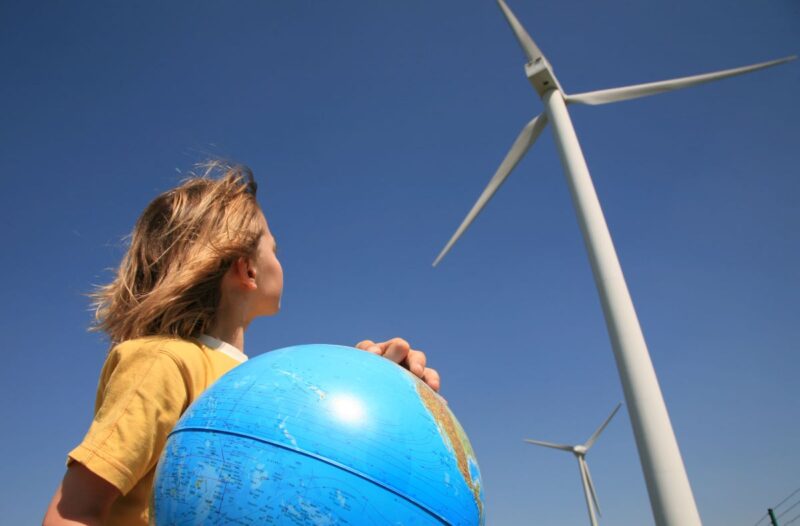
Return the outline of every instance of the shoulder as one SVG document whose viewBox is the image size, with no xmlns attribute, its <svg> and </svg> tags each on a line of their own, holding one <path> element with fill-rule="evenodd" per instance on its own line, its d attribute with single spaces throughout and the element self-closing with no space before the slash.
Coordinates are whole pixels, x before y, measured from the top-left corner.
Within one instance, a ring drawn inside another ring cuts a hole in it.
<svg viewBox="0 0 800 526">
<path fill-rule="evenodd" d="M 115 345 L 110 351 L 104 366 L 105 375 L 124 372 L 129 373 L 134 372 L 144 375 L 161 371 L 168 374 L 178 374 L 185 376 L 188 370 L 198 366 L 197 361 L 202 359 L 199 344 L 190 340 L 158 336 L 128 340 Z"/>
<path fill-rule="evenodd" d="M 168 357 L 177 362 L 181 362 L 197 354 L 201 346 L 195 341 L 163 336 L 153 336 L 127 340 L 116 345 L 110 350 L 109 360 L 154 359 Z"/>
<path fill-rule="evenodd" d="M 116 345 L 111 351 L 106 361 L 103 378 L 119 372 L 134 373 L 135 377 L 154 374 L 180 375 L 190 391 L 199 393 L 219 377 L 241 363 L 228 354 L 205 346 L 198 340 L 159 336 L 155 336 L 129 340 Z"/>
</svg>

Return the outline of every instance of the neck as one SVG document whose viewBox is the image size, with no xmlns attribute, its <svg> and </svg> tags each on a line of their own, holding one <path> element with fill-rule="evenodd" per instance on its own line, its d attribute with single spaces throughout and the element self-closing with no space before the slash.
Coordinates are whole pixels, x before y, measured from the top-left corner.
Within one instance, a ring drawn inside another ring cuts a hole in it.
<svg viewBox="0 0 800 526">
<path fill-rule="evenodd" d="M 244 353 L 244 327 L 215 327 L 206 332 L 207 334 L 212 337 L 225 342 L 235 347 Z"/>
<path fill-rule="evenodd" d="M 235 303 L 231 304 L 223 300 L 218 309 L 214 323 L 207 329 L 206 334 L 229 344 L 244 352 L 244 335 L 249 322 L 246 318 L 243 308 Z"/>
</svg>

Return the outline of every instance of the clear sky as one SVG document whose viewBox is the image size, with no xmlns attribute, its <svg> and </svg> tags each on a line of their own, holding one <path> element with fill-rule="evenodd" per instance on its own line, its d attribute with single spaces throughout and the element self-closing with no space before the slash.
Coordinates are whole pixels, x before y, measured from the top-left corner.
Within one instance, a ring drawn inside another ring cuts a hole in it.
<svg viewBox="0 0 800 526">
<path fill-rule="evenodd" d="M 63 473 L 64 457 L 87 429 L 107 342 L 86 330 L 91 319 L 85 294 L 110 278 L 135 219 L 146 204 L 207 157 L 227 157 L 252 166 L 287 276 L 282 313 L 254 323 L 245 346 L 251 357 L 292 343 L 352 343 L 401 335 L 426 352 L 443 377 L 443 392 L 471 438 L 483 472 L 489 525 L 587 523 L 576 461 L 569 455 L 524 444 L 523 437 L 570 443 L 583 442 L 623 396 L 585 251 L 550 131 L 545 133 L 477 221 L 436 270 L 430 264 L 477 197 L 523 125 L 543 107 L 523 75 L 523 56 L 493 0 L 373 2 L 1 2 L 0 7 L 0 199 L 3 365 L 0 369 L 3 524 L 35 524 Z M 796 63 L 675 93 L 600 107 L 572 107 L 572 115 L 634 299 L 702 517 L 707 525 L 750 525 L 799 485 L 800 289 L 800 63 Z M 574 93 L 734 67 L 800 52 L 800 5 L 795 1 L 549 2 L 511 0 L 510 5 L 550 60 L 565 90 Z M 652 519 L 627 411 L 623 408 L 588 456 L 606 524 L 650 524 Z"/>
</svg>

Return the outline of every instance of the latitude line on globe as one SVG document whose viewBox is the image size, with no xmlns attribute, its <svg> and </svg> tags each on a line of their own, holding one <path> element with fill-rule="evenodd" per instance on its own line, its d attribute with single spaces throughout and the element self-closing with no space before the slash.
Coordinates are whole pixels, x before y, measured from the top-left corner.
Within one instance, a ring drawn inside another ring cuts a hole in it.
<svg viewBox="0 0 800 526">
<path fill-rule="evenodd" d="M 438 520 L 443 524 L 449 526 L 454 526 L 439 514 L 396 489 L 357 470 L 348 467 L 340 463 L 325 457 L 298 448 L 294 448 L 278 442 L 243 433 L 225 430 L 214 429 L 201 427 L 184 427 L 178 430 L 174 430 L 167 436 L 169 438 L 179 433 L 188 432 L 205 432 L 228 435 L 252 440 L 304 455 L 322 462 L 357 476 L 367 481 L 377 485 L 387 490 L 424 511 Z"/>
</svg>

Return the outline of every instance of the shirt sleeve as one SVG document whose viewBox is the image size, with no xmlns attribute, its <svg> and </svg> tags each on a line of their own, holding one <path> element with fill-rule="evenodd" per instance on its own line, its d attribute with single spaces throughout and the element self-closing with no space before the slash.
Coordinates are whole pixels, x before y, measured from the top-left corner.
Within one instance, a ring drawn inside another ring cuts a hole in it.
<svg viewBox="0 0 800 526">
<path fill-rule="evenodd" d="M 77 461 L 118 488 L 124 496 L 156 465 L 169 433 L 188 404 L 187 388 L 179 366 L 170 355 L 157 349 L 140 348 L 124 349 L 120 346 L 112 351 L 107 360 L 101 378 L 94 418 L 88 432 L 80 445 L 70 452 L 67 463 Z"/>
</svg>

